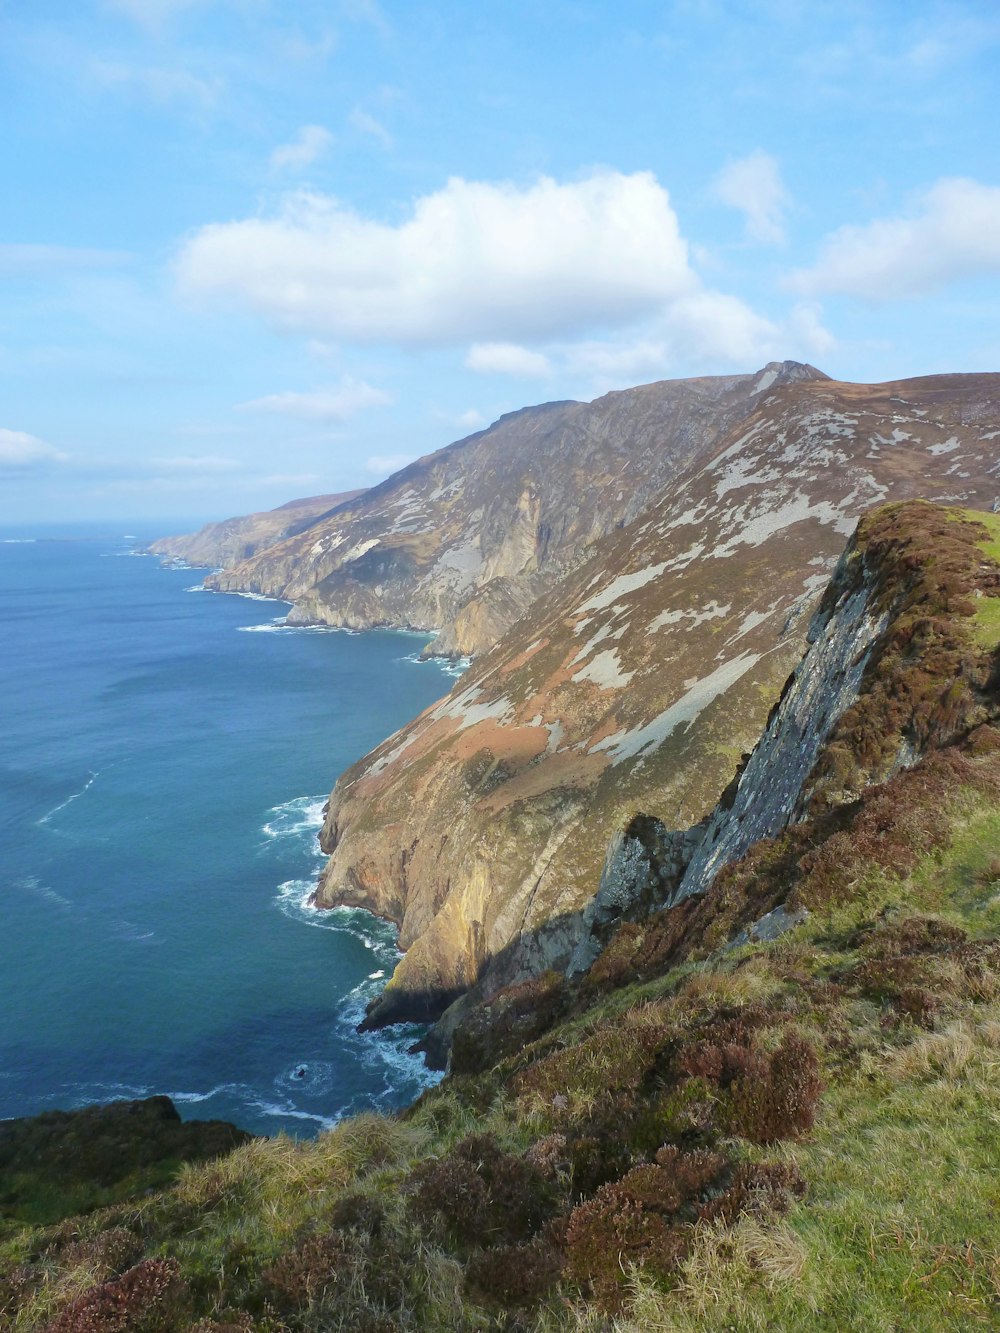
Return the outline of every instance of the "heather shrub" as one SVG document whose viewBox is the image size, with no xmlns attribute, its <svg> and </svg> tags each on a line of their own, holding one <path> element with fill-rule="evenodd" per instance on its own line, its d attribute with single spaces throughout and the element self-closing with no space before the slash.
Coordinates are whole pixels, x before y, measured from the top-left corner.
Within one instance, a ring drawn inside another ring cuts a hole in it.
<svg viewBox="0 0 1000 1333">
<path fill-rule="evenodd" d="M 567 1229 L 564 1272 L 568 1278 L 588 1290 L 603 1309 L 613 1311 L 619 1309 L 625 1296 L 630 1266 L 641 1266 L 665 1276 L 674 1272 L 687 1254 L 690 1244 L 691 1226 L 674 1227 L 659 1213 L 646 1210 L 619 1183 L 604 1185 L 593 1198 L 577 1206 L 570 1217 Z"/>
<path fill-rule="evenodd" d="M 760 1217 L 786 1212 L 793 1200 L 803 1197 L 806 1188 L 804 1178 L 793 1163 L 743 1163 L 738 1166 L 728 1187 L 722 1192 L 698 1208 L 699 1221 L 718 1222 L 731 1226 L 741 1215 L 748 1213 Z"/>
<path fill-rule="evenodd" d="M 273 1308 L 282 1313 L 293 1313 L 314 1304 L 330 1288 L 348 1282 L 356 1266 L 357 1257 L 352 1247 L 342 1235 L 335 1233 L 308 1236 L 292 1249 L 286 1252 L 261 1273 L 259 1288 Z"/>
<path fill-rule="evenodd" d="M 653 1066 L 659 1053 L 671 1038 L 670 1030 L 662 1025 L 624 1021 L 614 1026 L 604 1026 L 584 1040 L 566 1050 L 560 1050 L 533 1063 L 514 1077 L 511 1085 L 515 1095 L 537 1094 L 547 1100 L 574 1092 L 595 1095 L 622 1090 L 635 1090 Z"/>
<path fill-rule="evenodd" d="M 171 1333 L 185 1324 L 186 1288 L 180 1276 L 179 1266 L 174 1259 L 146 1259 L 116 1278 L 91 1287 L 68 1304 L 46 1327 L 46 1333 Z"/>
<path fill-rule="evenodd" d="M 816 1108 L 822 1088 L 816 1052 L 809 1042 L 794 1033 L 787 1033 L 778 1048 L 767 1057 L 756 1059 L 744 1074 L 734 1080 L 728 1092 L 724 1114 L 729 1132 L 761 1144 L 798 1137 L 813 1128 Z"/>
<path fill-rule="evenodd" d="M 0 1271 L 0 1319 L 12 1320 L 23 1302 L 31 1295 L 41 1281 L 39 1271 L 31 1265 L 22 1262 Z"/>
<path fill-rule="evenodd" d="M 558 1196 L 554 1182 L 531 1160 L 503 1153 L 491 1135 L 474 1135 L 460 1142 L 447 1158 L 422 1164 L 413 1174 L 415 1188 L 410 1205 L 413 1216 L 425 1226 L 441 1230 L 454 1246 L 464 1248 L 504 1243 L 513 1244 L 528 1240 L 554 1211 Z"/>
<path fill-rule="evenodd" d="M 529 1243 L 515 1246 L 501 1246 L 476 1252 L 471 1256 L 466 1268 L 466 1283 L 473 1297 L 485 1303 L 496 1303 L 506 1308 L 534 1304 L 545 1296 L 558 1282 L 563 1262 L 562 1252 L 544 1238 L 536 1238 Z"/>
<path fill-rule="evenodd" d="M 70 1268 L 85 1266 L 93 1271 L 96 1279 L 104 1281 L 122 1272 L 137 1262 L 142 1253 L 142 1243 L 134 1233 L 124 1228 L 114 1227 L 101 1232 L 89 1239 L 77 1239 L 61 1247 L 57 1255 L 61 1267 Z"/>
</svg>

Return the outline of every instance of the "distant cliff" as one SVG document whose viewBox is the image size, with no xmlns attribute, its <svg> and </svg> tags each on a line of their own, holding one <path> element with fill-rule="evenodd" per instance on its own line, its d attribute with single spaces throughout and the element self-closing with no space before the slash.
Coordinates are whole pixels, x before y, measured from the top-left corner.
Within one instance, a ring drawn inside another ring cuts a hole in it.
<svg viewBox="0 0 1000 1333">
<path fill-rule="evenodd" d="M 389 625 L 437 630 L 436 653 L 475 654 L 489 650 L 541 595 L 587 558 L 594 544 L 632 521 L 696 459 L 710 453 L 721 434 L 749 417 L 763 394 L 782 384 L 825 377 L 812 367 L 785 361 L 754 374 L 661 382 L 610 394 L 591 403 L 555 402 L 510 413 L 486 429 L 413 463 L 351 503 L 209 581 L 216 588 L 264 593 L 294 602 L 291 621 L 316 621 L 355 628 Z"/>
<path fill-rule="evenodd" d="M 149 545 L 149 550 L 167 559 L 179 559 L 192 566 L 215 568 L 226 568 L 248 559 L 280 541 L 297 533 L 320 517 L 364 493 L 355 489 L 347 492 L 294 500 L 275 509 L 233 518 L 210 524 L 192 534 L 157 539 Z"/>
<path fill-rule="evenodd" d="M 478 658 L 451 693 L 345 773 L 332 793 L 322 841 L 330 857 L 319 888 L 320 903 L 365 906 L 399 924 L 404 957 L 368 1022 L 436 1016 L 472 985 L 483 996 L 568 960 L 578 946 L 610 843 L 642 812 L 667 830 L 689 830 L 710 814 L 745 753 L 752 749 L 787 678 L 801 658 L 810 619 L 859 516 L 884 501 L 925 497 L 989 510 L 998 494 L 996 441 L 1000 436 L 1000 375 L 936 377 L 875 386 L 841 384 L 817 377 L 771 386 L 756 396 L 752 410 L 664 485 L 632 523 L 609 533 L 592 547 L 588 560 L 540 597 L 492 651 Z M 689 848 L 674 848 L 674 861 L 685 864 Z M 854 611 L 845 604 L 840 613 L 846 627 Z"/>
</svg>

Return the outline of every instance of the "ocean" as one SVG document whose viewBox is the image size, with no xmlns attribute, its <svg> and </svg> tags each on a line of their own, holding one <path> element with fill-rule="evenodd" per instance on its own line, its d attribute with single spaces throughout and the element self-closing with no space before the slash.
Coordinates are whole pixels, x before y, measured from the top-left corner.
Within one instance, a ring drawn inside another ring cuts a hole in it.
<svg viewBox="0 0 1000 1333">
<path fill-rule="evenodd" d="M 203 571 L 166 567 L 137 549 L 155 533 L 124 525 L 120 532 L 93 529 L 0 531 L 0 895 L 0 1118 L 166 1092 L 185 1118 L 225 1118 L 255 1133 L 313 1135 L 350 1112 L 404 1105 L 437 1078 L 409 1050 L 420 1029 L 404 1027 L 361 1037 L 354 1028 L 397 960 L 393 929 L 360 911 L 319 912 L 306 902 L 323 860 L 317 842 L 323 804 L 337 775 L 450 687 L 443 664 L 415 660 L 427 637 L 395 632 L 352 633 L 283 627 L 284 603 L 203 591 Z"/>
</svg>

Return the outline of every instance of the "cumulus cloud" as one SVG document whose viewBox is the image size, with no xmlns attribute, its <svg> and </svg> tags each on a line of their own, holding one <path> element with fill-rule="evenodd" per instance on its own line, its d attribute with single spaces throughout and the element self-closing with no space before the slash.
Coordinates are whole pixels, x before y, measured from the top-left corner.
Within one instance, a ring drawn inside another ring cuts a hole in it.
<svg viewBox="0 0 1000 1333">
<path fill-rule="evenodd" d="M 477 343 L 471 347 L 465 359 L 466 368 L 482 373 L 496 373 L 528 378 L 549 376 L 553 370 L 548 356 L 513 343 Z"/>
<path fill-rule="evenodd" d="M 550 355 L 559 370 L 575 376 L 584 376 L 599 390 L 626 386 L 642 381 L 707 370 L 716 373 L 722 365 L 746 370 L 769 360 L 791 358 L 820 358 L 834 348 L 835 340 L 822 323 L 822 309 L 814 303 L 797 303 L 783 320 L 766 320 L 738 298 L 706 290 L 674 303 L 663 316 L 648 323 L 638 334 L 578 342 L 551 349 Z"/>
<path fill-rule="evenodd" d="M 916 199 L 914 208 L 908 216 L 878 219 L 864 226 L 843 226 L 826 238 L 816 264 L 791 276 L 790 287 L 806 294 L 838 292 L 877 302 L 916 297 L 961 279 L 1000 274 L 1000 188 L 964 178 L 945 178 L 938 181 Z"/>
<path fill-rule="evenodd" d="M 19 469 L 32 467 L 49 462 L 65 461 L 68 456 L 43 440 L 23 431 L 0 428 L 0 468 Z"/>
<path fill-rule="evenodd" d="M 327 151 L 333 143 L 333 135 L 321 125 L 306 125 L 301 128 L 295 138 L 287 144 L 281 145 L 271 153 L 269 161 L 271 169 L 275 171 L 299 171 L 309 166 Z"/>
<path fill-rule="evenodd" d="M 364 381 L 344 376 L 339 385 L 310 392 L 289 391 L 267 395 L 239 405 L 240 410 L 253 410 L 282 414 L 318 422 L 343 422 L 366 408 L 388 404 L 391 400 L 390 395 Z"/>
<path fill-rule="evenodd" d="M 699 288 L 668 194 L 652 174 L 600 170 L 566 185 L 546 177 L 525 188 L 453 178 L 439 192 L 418 199 L 409 217 L 395 226 L 362 216 L 332 198 L 301 192 L 288 197 L 279 216 L 211 225 L 198 230 L 184 246 L 177 262 L 180 288 L 191 297 L 222 299 L 255 311 L 280 328 L 320 336 L 413 345 L 456 342 L 526 342 L 628 324 Z"/>
<path fill-rule="evenodd" d="M 785 239 L 784 217 L 790 202 L 790 197 L 782 181 L 777 161 L 763 150 L 758 149 L 744 157 L 730 162 L 719 172 L 713 183 L 713 192 L 721 201 L 744 215 L 747 234 L 750 239 L 763 244 L 781 244 Z"/>
</svg>

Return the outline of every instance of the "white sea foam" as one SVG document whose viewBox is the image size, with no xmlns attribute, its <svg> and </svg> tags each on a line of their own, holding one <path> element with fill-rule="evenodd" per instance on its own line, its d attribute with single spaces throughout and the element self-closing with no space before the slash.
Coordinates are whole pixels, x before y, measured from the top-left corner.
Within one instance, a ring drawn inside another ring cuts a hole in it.
<svg viewBox="0 0 1000 1333">
<path fill-rule="evenodd" d="M 209 591 L 203 582 L 198 584 L 190 586 L 184 589 L 185 592 L 190 593 L 197 593 Z"/>
<path fill-rule="evenodd" d="M 238 632 L 253 633 L 277 633 L 282 632 L 287 628 L 284 617 L 280 617 L 268 622 L 257 624 L 237 627 Z"/>
<path fill-rule="evenodd" d="M 286 600 L 249 591 L 225 590 L 231 595 L 254 601 L 265 602 L 277 602 Z M 191 568 L 185 565 L 184 568 Z"/>
<path fill-rule="evenodd" d="M 14 881 L 14 886 L 43 899 L 51 905 L 62 910 L 73 910 L 74 904 L 68 899 L 49 886 L 43 883 L 34 875 L 28 875 Z"/>
<path fill-rule="evenodd" d="M 89 777 L 80 790 L 72 794 L 66 799 L 37 820 L 36 824 L 40 826 L 49 823 L 53 816 L 63 810 L 86 793 L 99 776 L 99 772 L 91 771 Z"/>
<path fill-rule="evenodd" d="M 155 930 L 146 930 L 132 922 L 125 919 L 118 919 L 113 924 L 113 934 L 118 938 L 133 942 L 145 942 L 155 938 Z"/>
<path fill-rule="evenodd" d="M 225 1083 L 203 1092 L 181 1091 L 170 1091 L 165 1094 L 176 1104 L 185 1105 L 204 1103 L 218 1097 L 224 1097 L 231 1102 L 241 1103 L 249 1109 L 280 1120 L 285 1118 L 316 1123 L 322 1129 L 333 1128 L 339 1118 L 302 1110 L 286 1099 L 273 1100 L 245 1083 Z"/>
<path fill-rule="evenodd" d="M 34 538 L 9 538 L 5 539 L 0 539 L 0 544 L 35 544 L 38 540 Z"/>
<path fill-rule="evenodd" d="M 468 670 L 472 663 L 472 657 L 451 658 L 440 655 L 423 656 L 419 651 L 405 656 L 398 660 L 420 665 L 430 665 L 435 667 L 443 673 L 454 678 L 459 678 Z"/>
<path fill-rule="evenodd" d="M 323 855 L 315 836 L 323 825 L 326 796 L 302 796 L 271 808 L 269 812 L 269 818 L 263 825 L 261 831 L 268 840 L 274 840 L 309 835 L 309 847 L 318 857 Z"/>
<path fill-rule="evenodd" d="M 237 627 L 240 632 L 292 634 L 305 633 L 342 634 L 355 635 L 359 632 L 345 627 L 320 624 L 288 624 L 284 616 L 262 624 Z"/>
</svg>

